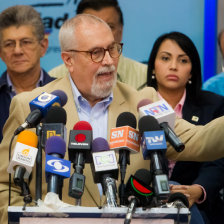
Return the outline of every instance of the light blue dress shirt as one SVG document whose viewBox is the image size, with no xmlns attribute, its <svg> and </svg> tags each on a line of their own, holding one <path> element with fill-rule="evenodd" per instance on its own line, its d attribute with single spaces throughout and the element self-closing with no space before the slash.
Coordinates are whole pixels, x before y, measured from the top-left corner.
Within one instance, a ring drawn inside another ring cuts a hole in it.
<svg viewBox="0 0 224 224">
<path fill-rule="evenodd" d="M 111 103 L 113 99 L 113 93 L 111 93 L 108 97 L 97 103 L 92 107 L 91 106 L 88 102 L 81 94 L 74 83 L 70 76 L 69 78 L 72 88 L 75 104 L 77 108 L 79 119 L 82 120 L 89 122 L 91 124 L 93 132 L 93 139 L 100 137 L 107 139 L 107 135 L 108 115 L 108 107 Z"/>
<path fill-rule="evenodd" d="M 221 73 L 220 73 L 209 79 L 203 84 L 203 88 L 201 89 L 206 90 L 207 90 L 223 96 L 224 96 L 224 72 L 223 72 Z"/>
</svg>

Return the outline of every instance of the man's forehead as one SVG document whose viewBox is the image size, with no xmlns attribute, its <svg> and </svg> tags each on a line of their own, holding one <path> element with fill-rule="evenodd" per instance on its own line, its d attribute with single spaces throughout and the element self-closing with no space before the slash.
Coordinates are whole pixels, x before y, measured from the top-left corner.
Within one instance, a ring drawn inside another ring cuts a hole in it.
<svg viewBox="0 0 224 224">
<path fill-rule="evenodd" d="M 76 30 L 76 32 L 77 42 L 85 44 L 85 46 L 90 44 L 93 43 L 106 43 L 110 44 L 114 42 L 114 38 L 111 30 L 107 24 L 105 23 L 100 23 L 90 24 L 86 23 L 81 25 Z"/>
<path fill-rule="evenodd" d="M 34 27 L 33 27 L 30 25 L 22 25 L 20 26 L 11 26 L 3 29 L 2 32 L 2 37 L 3 39 L 14 38 L 18 39 L 21 38 L 31 37 L 35 37 L 35 31 Z"/>
</svg>

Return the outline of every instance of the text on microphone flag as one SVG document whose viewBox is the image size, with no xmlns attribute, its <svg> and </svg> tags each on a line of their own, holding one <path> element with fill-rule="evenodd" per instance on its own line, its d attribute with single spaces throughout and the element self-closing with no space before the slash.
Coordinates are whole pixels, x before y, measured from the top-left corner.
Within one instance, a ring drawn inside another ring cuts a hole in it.
<svg viewBox="0 0 224 224">
<path fill-rule="evenodd" d="M 123 127 L 113 128 L 111 129 L 110 138 L 110 149 L 119 149 L 122 147 L 126 147 L 133 151 L 134 153 L 139 152 L 140 148 L 139 147 L 140 143 L 140 139 L 139 132 L 133 128 L 129 126 L 121 126 Z"/>
</svg>

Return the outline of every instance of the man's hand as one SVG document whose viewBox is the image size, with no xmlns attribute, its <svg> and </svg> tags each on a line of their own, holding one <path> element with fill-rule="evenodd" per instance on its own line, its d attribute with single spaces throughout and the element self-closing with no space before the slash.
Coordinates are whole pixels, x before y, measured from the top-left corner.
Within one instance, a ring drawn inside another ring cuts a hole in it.
<svg viewBox="0 0 224 224">
<path fill-rule="evenodd" d="M 198 185 L 170 185 L 170 189 L 171 193 L 181 192 L 182 193 L 188 198 L 189 203 L 189 207 L 191 207 L 194 203 L 200 199 L 203 194 L 203 192 L 202 188 Z"/>
</svg>

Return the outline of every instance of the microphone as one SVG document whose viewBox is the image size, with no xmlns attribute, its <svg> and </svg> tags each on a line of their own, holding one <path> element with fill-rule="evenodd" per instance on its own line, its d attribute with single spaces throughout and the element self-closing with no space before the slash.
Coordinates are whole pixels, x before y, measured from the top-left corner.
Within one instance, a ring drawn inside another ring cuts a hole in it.
<svg viewBox="0 0 224 224">
<path fill-rule="evenodd" d="M 121 179 L 121 183 L 119 187 L 119 191 L 120 205 L 124 205 L 125 203 L 125 191 L 124 193 L 125 188 L 124 179 L 125 179 L 127 164 L 131 165 L 130 164 L 130 152 L 135 153 L 139 152 L 140 148 L 140 140 L 139 133 L 136 129 L 136 119 L 134 115 L 132 113 L 128 112 L 123 112 L 118 116 L 116 124 L 116 128 L 112 128 L 110 134 L 110 149 L 120 150 L 119 151 L 119 159 L 120 169 Z"/>
<path fill-rule="evenodd" d="M 180 192 L 176 192 L 176 193 L 171 194 L 169 198 L 167 203 L 171 203 L 171 206 L 177 208 L 189 208 L 189 202 L 187 198 L 184 194 Z"/>
<path fill-rule="evenodd" d="M 77 199 L 81 199 L 82 194 L 83 195 L 85 183 L 85 176 L 83 175 L 83 171 L 85 164 L 86 163 L 90 163 L 92 160 L 91 152 L 92 134 L 92 128 L 90 124 L 88 122 L 84 121 L 78 121 L 74 126 L 73 130 L 70 131 L 69 141 L 68 148 L 69 156 L 69 160 L 73 163 L 73 167 L 75 171 L 71 177 L 70 179 L 69 186 L 69 196 L 70 196 Z M 77 201 L 78 204 L 81 201 Z"/>
<path fill-rule="evenodd" d="M 150 165 L 154 176 L 153 183 L 154 190 L 158 200 L 162 200 L 167 199 L 168 196 L 170 192 L 169 190 L 168 179 L 167 175 L 163 173 L 163 170 L 161 164 L 160 158 L 164 158 L 163 157 L 166 151 L 167 146 L 166 145 L 166 141 L 164 133 L 161 129 L 157 121 L 154 117 L 148 115 L 143 117 L 139 120 L 139 128 L 140 134 L 142 137 L 141 143 L 143 156 L 144 160 L 148 160 L 148 159 L 152 160 Z"/>
<path fill-rule="evenodd" d="M 171 194 L 169 198 L 167 203 L 166 204 L 168 208 L 172 207 L 177 208 L 177 223 L 180 223 L 180 218 L 179 216 L 181 207 L 182 208 L 189 208 L 189 202 L 187 198 L 184 194 L 180 192 L 176 192 L 176 193 Z"/>
<path fill-rule="evenodd" d="M 44 149 L 47 139 L 53 136 L 59 136 L 63 138 L 65 142 L 67 139 L 67 130 L 65 124 L 66 126 L 67 116 L 66 111 L 61 107 L 56 106 L 52 106 L 47 113 L 47 114 L 42 125 L 42 139 L 41 144 Z"/>
<path fill-rule="evenodd" d="M 27 128 L 32 128 L 39 124 L 42 119 L 47 113 L 47 112 L 51 106 L 61 106 L 61 107 L 65 105 L 67 101 L 67 95 L 61 90 L 56 90 L 49 94 L 45 92 L 40 95 L 33 100 L 29 103 L 30 105 L 31 112 L 27 117 L 25 120 L 26 121 L 15 130 L 14 135 L 18 135 L 19 133 Z"/>
<path fill-rule="evenodd" d="M 138 108 L 140 118 L 144 116 L 149 115 L 155 117 L 159 123 L 161 128 L 164 130 L 167 139 L 177 152 L 180 152 L 184 150 L 185 146 L 178 137 L 173 130 L 174 128 L 175 117 L 175 113 L 172 108 L 165 100 L 161 100 L 154 103 L 152 103 L 152 101 L 148 99 L 143 99 L 138 103 L 137 110 Z"/>
<path fill-rule="evenodd" d="M 63 178 L 67 178 L 70 177 L 70 172 L 71 162 L 63 159 L 65 155 L 66 149 L 66 144 L 64 140 L 61 137 L 57 136 L 51 136 L 46 142 L 45 150 L 46 154 L 45 171 L 46 177 L 46 181 L 48 184 L 47 188 L 47 192 L 53 192 L 59 195 L 59 198 L 62 199 L 62 192 Z"/>
<path fill-rule="evenodd" d="M 14 174 L 14 179 L 16 182 L 23 179 L 23 178 L 28 179 L 34 165 L 38 149 L 36 148 L 38 143 L 38 138 L 36 134 L 31 131 L 27 130 L 24 130 L 18 135 L 16 144 L 14 150 L 13 156 L 9 164 L 8 169 L 7 168 L 8 173 Z"/>
<path fill-rule="evenodd" d="M 151 206 L 151 203 L 153 199 L 153 190 L 150 186 L 152 179 L 151 172 L 145 169 L 140 169 L 136 171 L 135 176 L 131 175 L 126 185 L 126 187 L 127 199 L 129 203 L 128 208 L 126 215 L 125 221 L 124 222 L 125 224 L 129 224 L 135 211 L 136 207 L 146 207 Z"/>
<path fill-rule="evenodd" d="M 38 149 L 36 148 L 38 143 L 38 138 L 36 134 L 30 131 L 26 130 L 24 130 L 18 135 L 16 144 L 14 150 L 13 156 L 11 160 L 7 169 L 8 174 L 9 173 L 14 174 L 14 181 L 15 185 L 20 187 L 21 189 L 21 195 L 24 196 L 24 210 L 26 204 L 32 202 L 32 199 L 29 188 L 28 183 L 25 182 L 24 179 L 28 179 L 34 165 Z"/>
<path fill-rule="evenodd" d="M 118 178 L 118 168 L 115 153 L 113 150 L 110 150 L 108 142 L 103 138 L 99 137 L 95 139 L 94 139 L 92 143 L 92 154 L 93 162 L 91 163 L 91 167 L 94 180 L 94 183 L 101 183 L 103 190 L 103 194 L 106 195 L 107 202 L 107 206 L 110 207 L 117 207 L 117 202 L 116 193 L 117 193 L 115 180 L 119 179 Z"/>
</svg>

